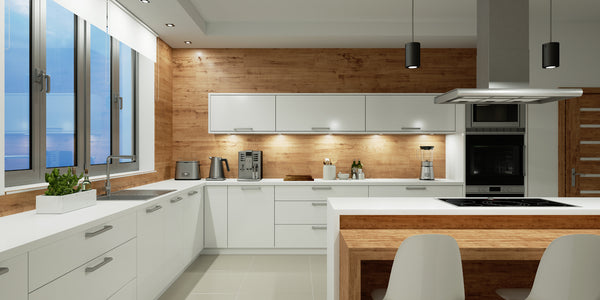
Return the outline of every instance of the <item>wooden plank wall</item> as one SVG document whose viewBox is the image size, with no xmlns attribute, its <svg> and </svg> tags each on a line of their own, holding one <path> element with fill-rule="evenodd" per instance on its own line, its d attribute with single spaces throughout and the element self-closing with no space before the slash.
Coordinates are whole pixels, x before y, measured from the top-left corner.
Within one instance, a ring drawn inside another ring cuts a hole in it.
<svg viewBox="0 0 600 300">
<path fill-rule="evenodd" d="M 322 161 L 326 156 L 337 162 L 337 171 L 348 172 L 353 159 L 360 159 L 364 166 L 367 178 L 416 178 L 419 174 L 418 145 L 428 144 L 435 145 L 434 169 L 436 178 L 445 177 L 445 139 L 442 135 L 208 135 L 208 93 L 424 93 L 445 92 L 458 87 L 476 87 L 476 49 L 421 49 L 421 69 L 409 70 L 404 68 L 404 49 L 173 49 L 173 162 L 179 160 L 199 160 L 201 164 L 201 176 L 207 177 L 209 168 L 209 156 L 220 156 L 229 159 L 231 170 L 226 177 L 237 177 L 237 151 L 250 149 L 263 151 L 263 177 L 268 178 L 280 178 L 288 174 L 309 174 L 316 178 L 322 178 Z"/>
<path fill-rule="evenodd" d="M 115 178 L 111 179 L 112 190 L 115 191 L 162 180 L 172 178 L 174 165 L 172 162 L 172 127 L 173 123 L 172 106 L 172 73 L 173 69 L 172 64 L 172 49 L 165 43 L 158 38 L 157 64 L 155 64 L 155 165 L 156 173 L 120 178 Z M 39 190 L 35 191 L 0 196 L 0 216 L 8 215 L 30 210 L 35 209 L 35 196 L 43 194 L 45 190 Z M 102 193 L 104 181 L 92 182 L 92 187 Z"/>
</svg>

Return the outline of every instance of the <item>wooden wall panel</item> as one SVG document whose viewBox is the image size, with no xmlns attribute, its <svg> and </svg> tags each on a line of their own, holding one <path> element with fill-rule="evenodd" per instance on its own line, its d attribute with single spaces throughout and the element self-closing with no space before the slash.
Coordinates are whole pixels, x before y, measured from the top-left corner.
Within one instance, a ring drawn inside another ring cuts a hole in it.
<svg viewBox="0 0 600 300">
<path fill-rule="evenodd" d="M 116 191 L 136 186 L 173 178 L 174 175 L 172 159 L 172 126 L 173 122 L 172 107 L 172 49 L 165 43 L 158 38 L 157 64 L 155 64 L 155 170 L 158 172 L 142 175 L 111 179 L 111 186 L 113 191 Z M 35 196 L 43 194 L 45 190 L 38 190 L 36 191 L 26 192 L 0 196 L 0 217 L 3 216 L 35 209 Z M 92 182 L 92 187 L 98 190 L 99 193 L 103 193 L 104 181 Z"/>
<path fill-rule="evenodd" d="M 337 171 L 348 172 L 353 159 L 360 159 L 364 165 L 367 178 L 416 178 L 419 174 L 417 151 L 419 145 L 430 144 L 435 146 L 434 170 L 437 178 L 445 178 L 445 139 L 442 135 L 208 135 L 208 93 L 422 93 L 445 92 L 457 87 L 475 87 L 476 49 L 421 49 L 421 69 L 409 70 L 404 68 L 404 49 L 173 49 L 173 163 L 178 160 L 199 160 L 201 164 L 201 176 L 207 177 L 209 168 L 208 156 L 220 156 L 229 159 L 232 170 L 225 176 L 237 178 L 237 152 L 243 150 L 262 150 L 264 158 L 263 174 L 264 178 L 280 178 L 287 174 L 309 174 L 317 178 L 322 178 L 322 161 L 326 156 L 337 162 Z"/>
</svg>

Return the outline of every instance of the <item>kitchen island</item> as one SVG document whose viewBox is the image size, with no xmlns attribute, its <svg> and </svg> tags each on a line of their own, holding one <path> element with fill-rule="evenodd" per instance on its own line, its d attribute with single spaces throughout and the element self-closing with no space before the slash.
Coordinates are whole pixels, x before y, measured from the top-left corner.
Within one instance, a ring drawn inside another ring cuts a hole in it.
<svg viewBox="0 0 600 300">
<path fill-rule="evenodd" d="M 368 293 L 368 289 L 387 284 L 386 274 L 382 275 L 381 270 L 389 272 L 394 253 L 393 248 L 401 243 L 402 237 L 414 234 L 431 233 L 444 233 L 452 235 L 457 230 L 472 230 L 472 234 L 490 237 L 487 233 L 515 235 L 516 231 L 539 241 L 530 243 L 525 239 L 515 245 L 522 248 L 525 244 L 529 249 L 516 248 L 511 250 L 500 251 L 497 257 L 488 258 L 471 255 L 481 249 L 475 249 L 470 253 L 461 248 L 461 253 L 467 253 L 468 262 L 463 261 L 467 299 L 490 299 L 490 291 L 481 291 L 493 285 L 500 285 L 506 287 L 517 287 L 525 285 L 533 279 L 539 258 L 545 247 L 539 246 L 552 240 L 554 236 L 575 233 L 600 233 L 600 198 L 544 198 L 550 200 L 574 205 L 577 207 L 457 207 L 432 197 L 372 198 L 329 198 L 328 203 L 327 280 L 329 300 L 346 299 L 360 299 L 360 294 L 352 293 L 352 288 L 362 291 L 363 300 Z M 358 262 L 358 266 L 340 265 L 340 252 L 349 253 L 347 248 L 342 250 L 340 246 L 349 246 L 341 239 L 340 228 L 348 239 L 350 246 L 356 245 L 358 233 L 363 234 L 368 232 L 368 242 L 375 242 L 387 239 L 396 239 L 394 246 L 387 249 L 375 249 L 378 255 Z M 350 287 L 345 286 L 349 281 L 348 274 L 354 278 L 354 286 Z M 344 279 L 343 294 L 340 296 L 340 279 Z M 509 251 L 527 253 L 517 258 Z M 370 275 L 356 279 L 361 273 Z M 520 274 L 512 274 L 512 270 L 518 270 Z M 484 237 L 480 241 L 485 244 Z M 342 268 L 344 275 L 340 277 Z"/>
</svg>

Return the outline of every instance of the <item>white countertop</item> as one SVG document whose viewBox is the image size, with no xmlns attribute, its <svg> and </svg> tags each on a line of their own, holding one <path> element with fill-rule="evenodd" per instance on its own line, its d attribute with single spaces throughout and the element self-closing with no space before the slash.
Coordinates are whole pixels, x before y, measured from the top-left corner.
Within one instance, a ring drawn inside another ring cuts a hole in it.
<svg viewBox="0 0 600 300">
<path fill-rule="evenodd" d="M 194 182 L 201 182 L 207 185 L 464 185 L 463 181 L 443 179 L 429 180 L 420 180 L 416 178 L 371 178 L 359 180 L 330 180 L 316 179 L 313 181 L 285 181 L 280 178 L 268 178 L 257 181 L 239 181 L 236 179 L 229 179 L 229 178 L 223 181 L 208 181 L 204 179 L 193 181 Z"/>
<path fill-rule="evenodd" d="M 542 197 L 545 199 L 575 205 L 578 207 L 458 207 L 432 197 L 340 197 L 338 198 L 328 198 L 329 208 L 339 215 L 600 215 L 600 198 L 576 198 Z"/>
</svg>

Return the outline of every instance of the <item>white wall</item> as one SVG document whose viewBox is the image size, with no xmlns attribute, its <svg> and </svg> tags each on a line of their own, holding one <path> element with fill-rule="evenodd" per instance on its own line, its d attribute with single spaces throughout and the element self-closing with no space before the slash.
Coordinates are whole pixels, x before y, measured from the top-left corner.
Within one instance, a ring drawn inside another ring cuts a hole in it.
<svg viewBox="0 0 600 300">
<path fill-rule="evenodd" d="M 580 0 L 568 1 L 553 1 L 553 41 L 560 41 L 560 67 L 556 69 L 541 69 L 541 45 L 549 40 L 549 0 L 530 0 L 530 86 L 542 88 L 573 87 L 600 87 L 600 37 L 600 10 L 585 6 L 587 1 Z M 528 106 L 527 143 L 528 143 L 527 186 L 529 196 L 558 196 L 558 103 L 548 103 Z"/>
<path fill-rule="evenodd" d="M 154 170 L 154 131 L 155 127 L 154 120 L 154 62 L 140 54 L 138 63 L 139 69 L 138 93 L 139 97 L 138 107 L 139 133 L 139 167 L 140 171 L 147 171 Z"/>
</svg>

